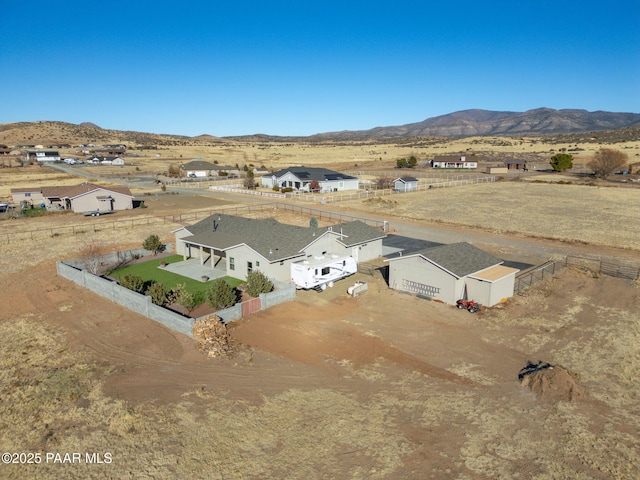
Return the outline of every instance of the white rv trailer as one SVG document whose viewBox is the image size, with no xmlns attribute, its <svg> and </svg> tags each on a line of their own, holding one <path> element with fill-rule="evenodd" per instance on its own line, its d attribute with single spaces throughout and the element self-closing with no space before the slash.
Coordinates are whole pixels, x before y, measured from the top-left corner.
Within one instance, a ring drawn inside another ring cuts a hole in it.
<svg viewBox="0 0 640 480">
<path fill-rule="evenodd" d="M 342 256 L 335 254 L 327 254 L 329 255 L 315 256 L 311 257 L 295 262 L 291 264 L 291 279 L 298 289 L 317 289 L 324 290 L 328 287 L 332 287 L 334 282 L 351 275 L 357 272 L 357 265 L 355 259 L 351 256 Z"/>
</svg>

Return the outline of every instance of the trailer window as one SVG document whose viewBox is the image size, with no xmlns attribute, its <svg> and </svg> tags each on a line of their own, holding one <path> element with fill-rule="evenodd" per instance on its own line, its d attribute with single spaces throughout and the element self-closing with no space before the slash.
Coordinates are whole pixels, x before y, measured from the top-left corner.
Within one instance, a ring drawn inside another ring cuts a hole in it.
<svg viewBox="0 0 640 480">
<path fill-rule="evenodd" d="M 322 275 L 326 275 L 329 274 L 330 270 L 330 267 L 325 267 L 323 268 L 322 269 Z"/>
</svg>

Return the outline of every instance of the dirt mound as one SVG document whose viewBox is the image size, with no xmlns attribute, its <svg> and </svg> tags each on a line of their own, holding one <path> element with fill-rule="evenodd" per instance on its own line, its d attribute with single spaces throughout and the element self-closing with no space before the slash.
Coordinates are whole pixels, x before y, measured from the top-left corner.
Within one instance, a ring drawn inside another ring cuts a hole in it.
<svg viewBox="0 0 640 480">
<path fill-rule="evenodd" d="M 524 375 L 520 379 L 522 385 L 527 387 L 539 398 L 548 399 L 554 401 L 575 401 L 585 397 L 586 393 L 584 387 L 579 384 L 579 379 L 578 375 L 571 372 L 561 366 L 552 366 L 545 363 L 542 367 Z"/>
<path fill-rule="evenodd" d="M 233 350 L 233 342 L 227 330 L 227 326 L 220 321 L 219 317 L 215 316 L 211 316 L 202 320 L 195 321 L 192 328 L 193 336 L 198 343 L 199 350 L 205 353 L 210 357 L 232 356 Z"/>
</svg>

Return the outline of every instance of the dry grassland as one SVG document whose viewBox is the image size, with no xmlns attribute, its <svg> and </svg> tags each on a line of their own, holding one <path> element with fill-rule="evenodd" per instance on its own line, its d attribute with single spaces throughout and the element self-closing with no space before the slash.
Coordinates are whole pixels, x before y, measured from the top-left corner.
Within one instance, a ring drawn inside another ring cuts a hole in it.
<svg viewBox="0 0 640 480">
<path fill-rule="evenodd" d="M 384 211 L 389 216 L 446 224 L 463 225 L 501 234 L 514 233 L 535 237 L 640 250 L 639 228 L 640 188 L 615 188 L 523 182 L 496 182 L 430 190 L 388 197 L 382 197 L 340 203 L 344 208 L 372 212 Z"/>
</svg>

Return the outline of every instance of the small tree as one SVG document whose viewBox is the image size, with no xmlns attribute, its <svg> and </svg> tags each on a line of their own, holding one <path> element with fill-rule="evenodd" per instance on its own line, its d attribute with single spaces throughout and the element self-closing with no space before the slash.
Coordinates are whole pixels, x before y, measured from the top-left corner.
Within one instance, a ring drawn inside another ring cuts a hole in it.
<svg viewBox="0 0 640 480">
<path fill-rule="evenodd" d="M 144 240 L 142 245 L 144 249 L 151 251 L 156 255 L 156 254 L 164 249 L 164 246 L 160 240 L 158 235 L 153 234 L 155 235 L 151 235 Z"/>
<path fill-rule="evenodd" d="M 398 168 L 405 168 L 410 167 L 406 158 L 401 158 L 396 161 L 396 164 Z"/>
<path fill-rule="evenodd" d="M 555 155 L 550 159 L 550 163 L 554 171 L 562 171 L 570 169 L 573 167 L 573 156 L 569 154 L 560 153 Z"/>
<path fill-rule="evenodd" d="M 375 180 L 375 184 L 376 188 L 380 189 L 391 188 L 393 185 L 393 181 L 391 178 L 387 177 L 379 177 Z"/>
<path fill-rule="evenodd" d="M 84 257 L 84 265 L 87 270 L 96 276 L 101 265 L 102 260 L 102 256 L 105 252 L 106 248 L 95 240 L 93 240 L 86 245 L 81 252 L 81 257 Z"/>
<path fill-rule="evenodd" d="M 168 292 L 163 284 L 153 282 L 146 290 L 146 295 L 150 296 L 153 304 L 161 306 L 165 305 L 167 302 L 167 296 Z"/>
<path fill-rule="evenodd" d="M 267 293 L 273 291 L 273 284 L 268 278 L 265 274 L 258 270 L 252 270 L 247 276 L 247 292 L 250 296 L 254 297 L 258 297 L 262 293 Z"/>
<path fill-rule="evenodd" d="M 227 308 L 233 306 L 237 300 L 237 296 L 235 291 L 223 278 L 218 278 L 212 282 L 211 286 L 207 292 L 207 298 L 210 305 L 214 308 Z"/>
<path fill-rule="evenodd" d="M 139 276 L 131 274 L 127 274 L 122 277 L 119 282 L 121 286 L 130 290 L 140 293 L 144 292 L 144 280 Z"/>
<path fill-rule="evenodd" d="M 246 176 L 244 182 L 245 189 L 246 188 L 251 190 L 255 189 L 255 176 L 253 171 L 251 170 L 247 170 L 246 172 Z"/>
<path fill-rule="evenodd" d="M 410 168 L 414 168 L 417 164 L 417 159 L 416 157 L 412 155 L 408 160 L 407 162 L 407 166 Z"/>
<path fill-rule="evenodd" d="M 197 306 L 204 302 L 203 296 L 201 292 L 194 294 L 188 291 L 184 290 L 181 295 L 177 302 L 181 306 L 190 314 Z"/>
<path fill-rule="evenodd" d="M 624 169 L 627 165 L 628 159 L 628 155 L 618 150 L 603 148 L 594 154 L 592 160 L 587 164 L 589 168 L 591 168 L 595 176 L 601 178 L 605 178 L 612 174 L 616 171 Z"/>
<path fill-rule="evenodd" d="M 309 224 L 310 227 L 313 228 L 318 228 L 318 222 L 317 218 L 312 216 L 310 219 Z"/>
<path fill-rule="evenodd" d="M 171 177 L 179 177 L 181 172 L 181 170 L 179 166 L 174 164 L 171 164 L 168 169 L 168 175 Z"/>
</svg>

